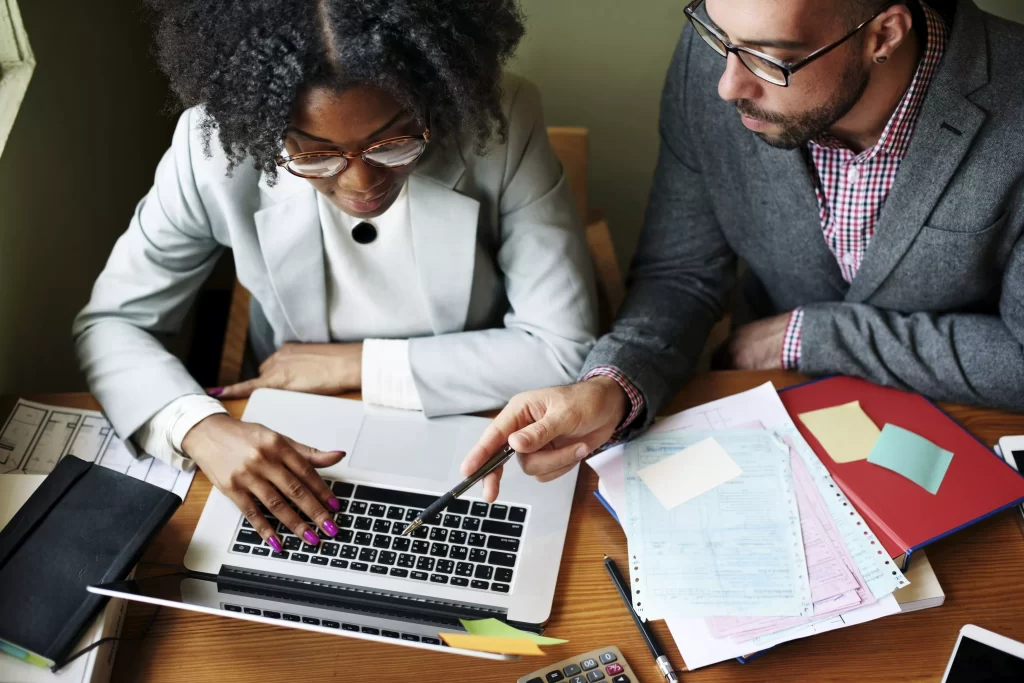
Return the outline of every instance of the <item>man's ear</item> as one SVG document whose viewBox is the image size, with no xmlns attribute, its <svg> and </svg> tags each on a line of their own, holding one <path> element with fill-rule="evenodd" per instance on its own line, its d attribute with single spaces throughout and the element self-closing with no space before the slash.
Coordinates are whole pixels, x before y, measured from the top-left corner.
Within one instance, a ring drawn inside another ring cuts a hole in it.
<svg viewBox="0 0 1024 683">
<path fill-rule="evenodd" d="M 903 4 L 896 4 L 885 10 L 866 27 L 867 37 L 865 43 L 869 58 L 878 63 L 883 63 L 889 59 L 901 45 L 905 42 L 913 27 L 913 17 L 908 7 Z"/>
</svg>

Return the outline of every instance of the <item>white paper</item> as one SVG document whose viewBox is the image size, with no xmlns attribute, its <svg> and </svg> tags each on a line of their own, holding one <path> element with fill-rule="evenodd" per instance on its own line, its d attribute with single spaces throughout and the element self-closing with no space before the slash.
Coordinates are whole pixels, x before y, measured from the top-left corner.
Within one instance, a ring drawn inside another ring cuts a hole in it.
<svg viewBox="0 0 1024 683">
<path fill-rule="evenodd" d="M 137 458 L 130 453 L 101 412 L 46 405 L 19 399 L 0 432 L 0 473 L 47 474 L 52 471 L 62 457 L 70 455 L 128 475 L 155 485 L 174 493 L 184 501 L 196 471 L 185 472 L 149 455 Z"/>
<path fill-rule="evenodd" d="M 670 510 L 742 474 L 742 470 L 714 438 L 709 438 L 642 469 L 637 474 L 666 509 Z"/>
</svg>

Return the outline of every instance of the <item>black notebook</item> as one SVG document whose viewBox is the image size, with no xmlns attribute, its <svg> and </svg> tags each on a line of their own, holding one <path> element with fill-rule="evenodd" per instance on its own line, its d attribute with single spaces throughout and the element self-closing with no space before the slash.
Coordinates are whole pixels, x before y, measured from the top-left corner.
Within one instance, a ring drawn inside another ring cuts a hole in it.
<svg viewBox="0 0 1024 683">
<path fill-rule="evenodd" d="M 60 462 L 0 533 L 0 639 L 58 665 L 62 664 L 108 598 L 86 592 L 86 586 L 124 579 L 135 565 L 149 541 L 170 518 L 181 502 L 175 494 L 118 472 L 67 455 Z"/>
</svg>

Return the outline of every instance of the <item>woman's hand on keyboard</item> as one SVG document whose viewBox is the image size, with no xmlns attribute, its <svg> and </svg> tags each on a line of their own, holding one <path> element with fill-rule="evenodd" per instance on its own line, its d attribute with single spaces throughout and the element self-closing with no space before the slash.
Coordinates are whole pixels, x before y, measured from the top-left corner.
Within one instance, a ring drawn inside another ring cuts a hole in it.
<svg viewBox="0 0 1024 683">
<path fill-rule="evenodd" d="M 337 535 L 338 529 L 333 520 L 333 513 L 340 509 L 339 502 L 314 468 L 334 465 L 344 457 L 344 452 L 323 452 L 296 442 L 260 425 L 241 422 L 223 413 L 203 419 L 188 432 L 182 442 L 182 450 L 197 463 L 214 485 L 232 500 L 252 526 L 275 552 L 281 552 L 282 547 L 273 523 L 266 518 L 260 509 L 259 503 L 298 537 L 313 545 L 320 543 L 317 534 L 300 516 L 300 511 L 329 537 Z"/>
<path fill-rule="evenodd" d="M 568 472 L 591 452 L 608 441 L 626 414 L 629 401 L 623 389 L 615 380 L 600 376 L 572 385 L 531 391 L 516 395 L 487 428 L 481 438 L 464 460 L 461 469 L 464 476 L 472 474 L 507 443 L 518 453 L 522 470 L 542 482 L 550 481 Z M 492 503 L 498 495 L 501 468 L 484 478 L 483 493 L 484 499 Z"/>
</svg>

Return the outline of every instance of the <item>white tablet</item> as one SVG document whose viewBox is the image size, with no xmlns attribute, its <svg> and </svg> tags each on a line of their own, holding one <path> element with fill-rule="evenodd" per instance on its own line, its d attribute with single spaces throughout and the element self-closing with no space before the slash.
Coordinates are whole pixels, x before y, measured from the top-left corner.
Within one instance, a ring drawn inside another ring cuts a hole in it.
<svg viewBox="0 0 1024 683">
<path fill-rule="evenodd" d="M 961 630 L 953 652 L 941 683 L 1019 683 L 1024 680 L 1024 644 L 973 625 L 965 625 Z"/>
</svg>

